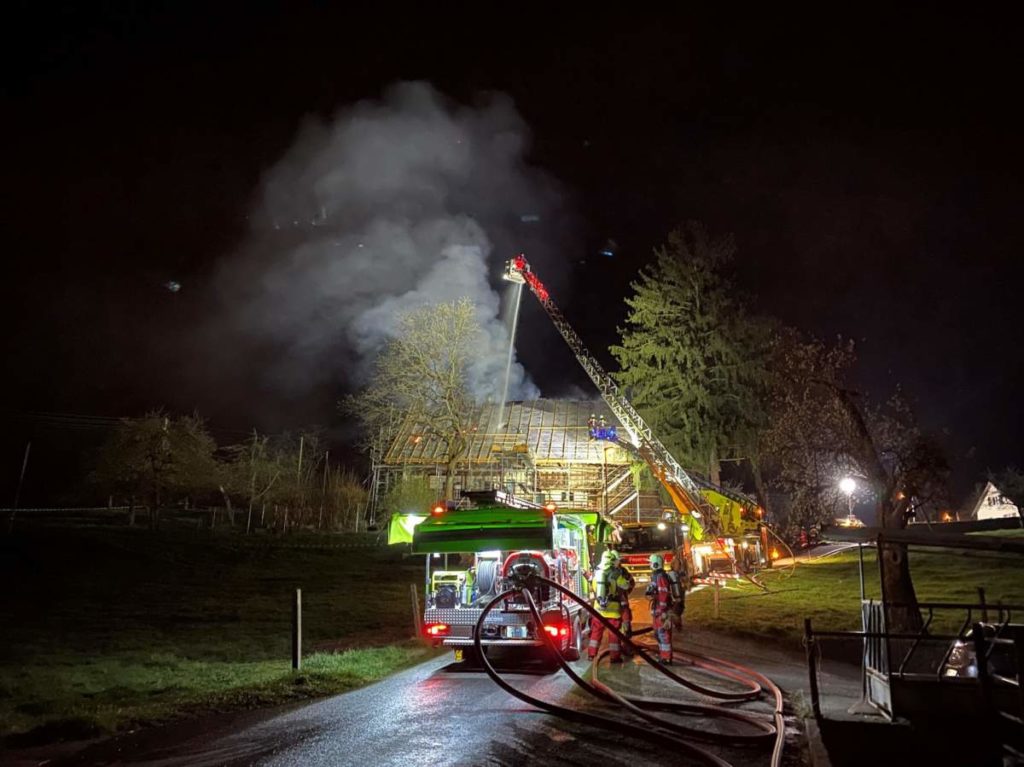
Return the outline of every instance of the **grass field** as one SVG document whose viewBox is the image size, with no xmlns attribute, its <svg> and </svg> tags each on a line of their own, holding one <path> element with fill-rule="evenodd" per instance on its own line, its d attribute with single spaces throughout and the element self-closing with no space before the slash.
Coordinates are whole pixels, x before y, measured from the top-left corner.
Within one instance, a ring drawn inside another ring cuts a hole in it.
<svg viewBox="0 0 1024 767">
<path fill-rule="evenodd" d="M 325 548 L 324 543 L 366 543 L 368 538 L 253 538 L 192 532 L 161 532 L 121 528 L 27 530 L 0 537 L 0 732 L 8 746 L 93 736 L 121 728 L 207 712 L 260 706 L 353 689 L 426 657 L 431 653 L 413 639 L 409 584 L 420 582 L 422 561 L 382 547 Z M 768 594 L 741 582 L 721 592 L 720 618 L 713 618 L 713 592 L 708 589 L 689 595 L 686 617 L 688 624 L 799 646 L 805 615 L 820 629 L 859 629 L 858 559 L 854 551 L 799 565 L 791 575 L 777 571 L 765 574 Z M 1024 604 L 1024 559 L 988 554 L 935 553 L 931 550 L 911 552 L 918 597 L 934 601 L 976 601 L 976 586 L 985 586 L 989 602 Z M 291 596 L 302 587 L 305 657 L 301 673 L 290 671 Z M 870 549 L 866 554 L 868 595 L 878 597 L 876 563 Z M 962 617 L 946 616 L 948 629 Z"/>
<path fill-rule="evenodd" d="M 158 533 L 128 529 L 51 529 L 19 532 L 0 538 L 0 622 L 0 732 L 7 746 L 89 736 L 141 723 L 164 721 L 189 714 L 269 704 L 352 689 L 426 657 L 430 652 L 414 640 L 409 585 L 420 580 L 420 562 L 381 548 L 322 548 L 324 539 L 292 537 L 272 542 L 196 533 Z M 305 659 L 301 673 L 290 669 L 291 604 L 294 588 L 302 588 Z M 331 538 L 331 542 L 367 542 L 363 539 Z"/>
<path fill-rule="evenodd" d="M 761 638 L 766 637 L 798 647 L 802 639 L 804 617 L 811 617 L 815 628 L 822 630 L 860 630 L 858 558 L 855 550 L 806 563 L 801 562 L 794 570 L 769 571 L 762 578 L 770 590 L 765 594 L 750 583 L 740 582 L 720 592 L 720 617 L 715 620 L 713 612 L 713 590 L 709 588 L 691 594 L 687 600 L 686 619 L 701 628 L 718 629 Z M 911 550 L 911 566 L 918 597 L 920 601 L 976 603 L 978 599 L 977 586 L 985 587 L 987 602 L 1024 605 L 1024 557 L 976 552 L 940 552 L 934 549 Z M 873 550 L 865 549 L 865 577 L 867 597 L 880 598 L 877 565 Z M 954 630 L 963 619 L 963 612 L 936 613 L 935 628 L 942 631 Z"/>
</svg>

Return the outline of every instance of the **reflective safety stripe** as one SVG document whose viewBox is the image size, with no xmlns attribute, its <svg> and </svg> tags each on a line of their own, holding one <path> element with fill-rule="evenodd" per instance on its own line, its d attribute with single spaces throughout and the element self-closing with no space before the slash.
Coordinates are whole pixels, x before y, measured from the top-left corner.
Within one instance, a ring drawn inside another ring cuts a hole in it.
<svg viewBox="0 0 1024 767">
<path fill-rule="evenodd" d="M 671 661 L 673 649 L 671 644 L 672 632 L 672 626 L 671 619 L 666 614 L 658 614 L 653 616 L 655 638 L 658 643 L 660 660 Z"/>
</svg>

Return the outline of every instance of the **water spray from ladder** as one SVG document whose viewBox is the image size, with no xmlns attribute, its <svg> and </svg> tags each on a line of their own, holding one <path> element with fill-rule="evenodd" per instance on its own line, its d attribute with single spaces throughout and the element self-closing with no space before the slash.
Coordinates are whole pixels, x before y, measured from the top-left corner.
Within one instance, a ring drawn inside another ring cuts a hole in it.
<svg viewBox="0 0 1024 767">
<path fill-rule="evenodd" d="M 514 347 L 518 323 L 518 319 L 523 288 L 523 282 L 514 284 L 514 293 L 511 326 L 509 330 L 509 345 L 501 403 L 498 415 L 497 427 L 499 431 L 504 430 L 507 425 L 504 421 L 504 415 L 508 394 L 511 369 L 514 355 Z"/>
</svg>

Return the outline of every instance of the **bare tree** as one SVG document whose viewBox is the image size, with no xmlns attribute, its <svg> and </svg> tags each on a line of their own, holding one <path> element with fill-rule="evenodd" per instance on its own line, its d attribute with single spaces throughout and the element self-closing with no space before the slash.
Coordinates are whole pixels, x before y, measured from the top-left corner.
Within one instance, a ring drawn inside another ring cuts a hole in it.
<svg viewBox="0 0 1024 767">
<path fill-rule="evenodd" d="M 480 332 L 472 302 L 465 298 L 457 301 L 422 307 L 401 317 L 396 335 L 388 343 L 376 361 L 372 378 L 366 390 L 346 401 L 346 408 L 362 420 L 368 445 L 372 447 L 372 440 L 390 441 L 402 420 L 411 419 L 418 433 L 438 439 L 444 445 L 443 460 L 446 469 L 445 496 L 452 498 L 456 466 L 467 450 L 475 416 L 474 402 L 468 387 L 467 374 L 470 353 Z"/>
<path fill-rule="evenodd" d="M 220 482 L 219 467 L 214 455 L 217 446 L 199 416 L 170 417 L 156 411 L 140 419 L 124 419 L 100 448 L 92 480 L 108 492 L 122 494 L 130 499 L 132 522 L 134 518 L 134 503 L 136 498 L 145 498 L 150 508 L 150 526 L 158 528 L 161 508 L 176 499 L 216 492 Z"/>
<path fill-rule="evenodd" d="M 229 457 L 225 472 L 225 482 L 229 493 L 243 498 L 247 504 L 246 527 L 246 534 L 252 530 L 253 511 L 257 504 L 265 504 L 286 470 L 275 451 L 271 450 L 269 437 L 260 435 L 254 430 L 251 439 L 244 443 L 227 447 L 225 451 Z"/>
<path fill-rule="evenodd" d="M 327 526 L 331 529 L 342 531 L 358 531 L 360 518 L 366 507 L 367 491 L 358 475 L 353 470 L 346 468 L 337 468 L 332 474 L 328 484 L 325 504 L 327 516 Z"/>
<path fill-rule="evenodd" d="M 763 437 L 762 453 L 774 464 L 775 483 L 789 494 L 795 514 L 810 518 L 831 516 L 839 506 L 839 480 L 851 476 L 874 502 L 879 526 L 889 529 L 903 529 L 918 507 L 939 500 L 945 493 L 948 465 L 935 442 L 922 433 L 906 400 L 898 391 L 882 406 L 874 406 L 848 383 L 848 374 L 855 358 L 852 344 L 844 342 L 831 347 L 802 338 L 793 331 L 780 331 L 775 342 L 769 427 Z M 905 545 L 886 544 L 881 552 L 883 585 L 888 601 L 899 606 L 890 610 L 890 627 L 913 631 L 922 625 Z"/>
</svg>

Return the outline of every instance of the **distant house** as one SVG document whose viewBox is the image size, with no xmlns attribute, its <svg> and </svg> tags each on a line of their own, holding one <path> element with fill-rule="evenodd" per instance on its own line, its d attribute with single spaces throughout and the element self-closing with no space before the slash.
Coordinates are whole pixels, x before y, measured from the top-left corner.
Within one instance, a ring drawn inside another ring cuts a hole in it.
<svg viewBox="0 0 1024 767">
<path fill-rule="evenodd" d="M 969 518 L 979 520 L 1003 518 L 1013 518 L 1019 516 L 1018 508 L 1005 496 L 999 490 L 992 482 L 987 482 L 977 500 Z"/>
</svg>

